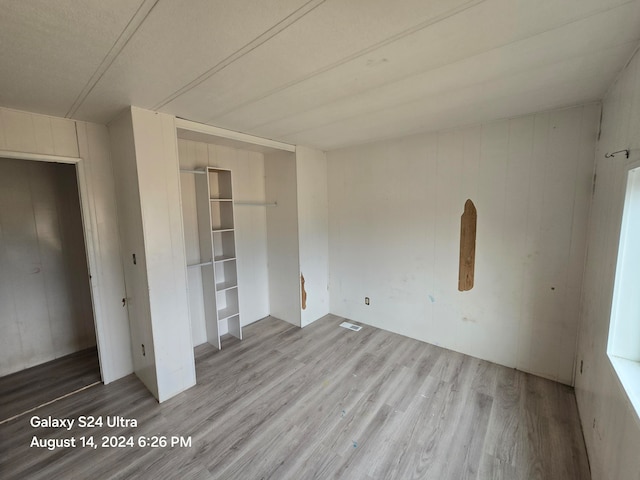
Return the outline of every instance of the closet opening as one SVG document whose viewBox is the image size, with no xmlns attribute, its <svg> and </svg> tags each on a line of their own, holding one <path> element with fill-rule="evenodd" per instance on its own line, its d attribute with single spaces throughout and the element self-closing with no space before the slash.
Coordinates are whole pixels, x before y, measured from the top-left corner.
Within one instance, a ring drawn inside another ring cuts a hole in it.
<svg viewBox="0 0 640 480">
<path fill-rule="evenodd" d="M 295 150 L 293 146 L 178 119 L 177 129 L 181 200 L 187 269 L 190 323 L 197 364 L 213 353 L 242 340 L 242 327 L 272 316 L 300 327 L 299 272 L 297 229 Z"/>
<path fill-rule="evenodd" d="M 76 164 L 29 160 L 20 158 L 0 158 L 0 422 L 16 416 L 101 381 L 91 289 Z"/>
</svg>

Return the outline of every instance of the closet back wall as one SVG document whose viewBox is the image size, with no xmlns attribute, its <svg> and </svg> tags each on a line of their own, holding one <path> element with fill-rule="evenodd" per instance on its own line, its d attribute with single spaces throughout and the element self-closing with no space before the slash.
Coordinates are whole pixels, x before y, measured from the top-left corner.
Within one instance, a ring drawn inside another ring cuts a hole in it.
<svg viewBox="0 0 640 480">
<path fill-rule="evenodd" d="M 267 261 L 266 206 L 235 205 L 235 234 L 238 274 L 240 313 L 242 326 L 269 315 L 269 287 Z M 264 157 L 262 153 L 182 139 L 178 139 L 180 169 L 200 169 L 207 166 L 224 168 L 232 170 L 233 196 L 236 202 L 265 203 L 265 176 Z M 211 259 L 200 259 L 195 191 L 195 174 L 182 173 L 180 177 L 187 264 L 194 264 Z M 190 315 L 193 341 L 195 346 L 206 342 L 202 282 L 201 272 L 199 268 L 188 268 L 188 278 Z"/>
<path fill-rule="evenodd" d="M 96 345 L 96 341 L 75 165 L 6 159 L 0 159 L 0 375 L 5 375 Z"/>
<path fill-rule="evenodd" d="M 328 153 L 330 285 L 332 313 L 565 383 L 572 384 L 587 227 L 600 105 L 589 105 L 537 114 L 450 131 L 412 136 Z M 466 199 L 472 199 L 477 209 L 475 285 L 469 292 L 458 292 L 460 221 Z M 364 297 L 370 297 L 370 306 L 365 305 Z"/>
</svg>

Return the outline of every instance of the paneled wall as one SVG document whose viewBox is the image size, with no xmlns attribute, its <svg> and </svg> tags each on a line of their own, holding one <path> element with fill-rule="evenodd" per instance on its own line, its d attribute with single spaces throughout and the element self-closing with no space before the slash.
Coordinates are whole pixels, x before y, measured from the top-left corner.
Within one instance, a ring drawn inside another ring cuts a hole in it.
<svg viewBox="0 0 640 480">
<path fill-rule="evenodd" d="M 332 313 L 572 385 L 581 288 L 593 170 L 593 157 L 600 107 L 594 104 L 458 129 L 391 140 L 328 153 L 330 285 Z M 466 199 L 474 201 L 478 214 L 474 289 L 466 292 L 457 291 L 461 217 Z M 370 297 L 370 305 L 365 305 L 364 297 Z"/>
<path fill-rule="evenodd" d="M 236 243 L 240 308 L 242 325 L 246 325 L 269 315 L 269 279 L 267 271 L 266 207 L 253 205 L 236 205 L 234 209 L 235 215 L 235 239 Z M 212 166 L 230 169 L 232 173 L 234 199 L 238 202 L 265 203 L 265 167 L 263 153 L 224 146 L 179 139 L 178 143 L 180 168 L 189 170 Z M 180 177 L 186 253 L 188 265 L 201 262 L 199 246 L 194 174 L 182 173 Z M 201 270 L 192 267 L 188 272 L 189 300 L 193 344 L 198 345 L 206 342 Z"/>
<path fill-rule="evenodd" d="M 276 152 L 265 155 L 265 170 L 266 198 L 268 203 L 277 203 L 277 207 L 267 210 L 267 242 L 269 265 L 269 284 L 270 314 L 296 326 L 302 326 L 301 319 L 300 260 L 299 236 L 296 157 L 294 153 L 286 152 Z"/>
<path fill-rule="evenodd" d="M 96 341 L 89 285 L 89 279 L 75 169 L 74 165 L 7 159 L 0 159 L 0 375 L 6 375 L 95 345 Z"/>
<path fill-rule="evenodd" d="M 31 157 L 45 155 L 78 158 L 77 169 L 78 173 L 87 252 L 89 263 L 100 358 L 103 381 L 107 383 L 133 372 L 127 311 L 122 306 L 122 298 L 126 296 L 119 244 L 115 194 L 107 128 L 101 125 L 35 114 L 0 107 L 0 151 Z"/>
<path fill-rule="evenodd" d="M 175 117 L 134 107 L 131 107 L 110 123 L 109 129 L 114 161 L 120 223 L 120 231 L 132 340 L 132 351 L 136 373 L 161 403 L 196 384 L 195 363 L 190 329 L 187 287 L 187 273 L 182 215 L 180 203 L 179 167 Z"/>
<path fill-rule="evenodd" d="M 147 275 L 142 212 L 140 205 L 140 197 L 132 115 L 127 111 L 109 124 L 109 133 L 113 160 L 119 218 L 120 244 L 123 255 L 122 262 L 126 285 L 126 307 L 129 317 L 134 372 L 153 394 L 158 399 L 158 385 L 155 361 L 155 352 L 149 300 L 149 286 Z M 133 262 L 133 253 L 137 256 L 135 264 Z"/>
<path fill-rule="evenodd" d="M 303 327 L 329 313 L 328 268 L 329 257 L 328 246 L 328 203 L 327 180 L 327 160 L 324 152 L 304 147 L 296 147 L 296 165 L 300 270 L 305 279 L 306 307 L 301 313 L 301 326 Z"/>
<path fill-rule="evenodd" d="M 79 150 L 74 121 L 42 115 L 34 114 L 0 107 L 0 150 L 74 157 L 79 157 Z"/>
<path fill-rule="evenodd" d="M 106 126 L 80 121 L 75 122 L 80 160 L 77 174 L 84 177 L 84 181 L 79 183 L 85 228 L 85 236 L 90 268 L 94 310 L 98 335 L 98 344 L 103 382 L 108 383 L 133 372 L 133 365 L 129 321 L 126 308 L 122 304 L 122 300 L 126 295 L 119 237 L 116 195 L 112 158 L 109 146 L 109 134 Z"/>
<path fill-rule="evenodd" d="M 604 98 L 600 140 L 596 152 L 596 172 L 597 178 L 588 237 L 589 248 L 585 272 L 581 328 L 577 356 L 578 364 L 583 363 L 582 371 L 576 373 L 576 394 L 592 471 L 593 479 L 640 480 L 640 457 L 637 452 L 640 445 L 640 421 L 627 398 L 606 354 L 618 247 L 626 180 L 625 157 L 619 155 L 613 159 L 604 158 L 605 153 L 627 148 L 631 149 L 630 162 L 640 163 L 640 57 L 637 53 Z"/>
</svg>

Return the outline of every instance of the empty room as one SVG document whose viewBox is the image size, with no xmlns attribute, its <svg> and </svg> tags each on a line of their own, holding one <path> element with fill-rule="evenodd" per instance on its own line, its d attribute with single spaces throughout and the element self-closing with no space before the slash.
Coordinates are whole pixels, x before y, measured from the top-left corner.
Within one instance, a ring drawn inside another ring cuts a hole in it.
<svg viewBox="0 0 640 480">
<path fill-rule="evenodd" d="M 640 480 L 640 165 L 640 0 L 236 0 L 112 0 L 0 1 L 0 479 L 226 479 Z"/>
</svg>

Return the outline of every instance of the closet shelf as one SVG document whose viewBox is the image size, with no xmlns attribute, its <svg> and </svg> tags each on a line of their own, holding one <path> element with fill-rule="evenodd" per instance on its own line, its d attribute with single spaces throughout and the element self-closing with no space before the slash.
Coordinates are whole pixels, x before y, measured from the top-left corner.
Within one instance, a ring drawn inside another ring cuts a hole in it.
<svg viewBox="0 0 640 480">
<path fill-rule="evenodd" d="M 214 258 L 214 263 L 219 263 L 236 260 L 236 257 L 234 256 L 218 256 Z"/>
<path fill-rule="evenodd" d="M 204 262 L 193 264 L 191 264 L 187 265 L 187 268 L 196 268 L 213 264 L 213 261 L 207 261 L 209 262 Z"/>
<path fill-rule="evenodd" d="M 212 267 L 202 269 L 202 285 L 204 298 L 208 300 L 204 302 L 205 324 L 208 342 L 216 348 L 221 349 L 221 335 L 227 332 L 238 339 L 242 340 L 242 328 L 240 316 L 238 276 L 236 258 L 234 208 L 231 171 L 219 168 L 207 167 L 205 175 L 196 175 L 196 204 L 198 215 L 198 226 L 200 253 L 199 259 L 211 259 Z"/>
<path fill-rule="evenodd" d="M 239 316 L 239 313 L 237 309 L 230 309 L 229 308 L 218 311 L 218 322 L 220 322 L 234 318 Z"/>
<path fill-rule="evenodd" d="M 225 282 L 217 284 L 216 285 L 216 292 L 220 293 L 229 290 L 234 289 L 238 287 L 236 282 Z"/>
<path fill-rule="evenodd" d="M 248 201 L 248 202 L 237 201 L 233 203 L 235 204 L 233 205 L 244 206 L 252 206 L 273 207 L 277 207 L 277 202 L 270 203 L 264 202 L 252 202 Z"/>
</svg>

